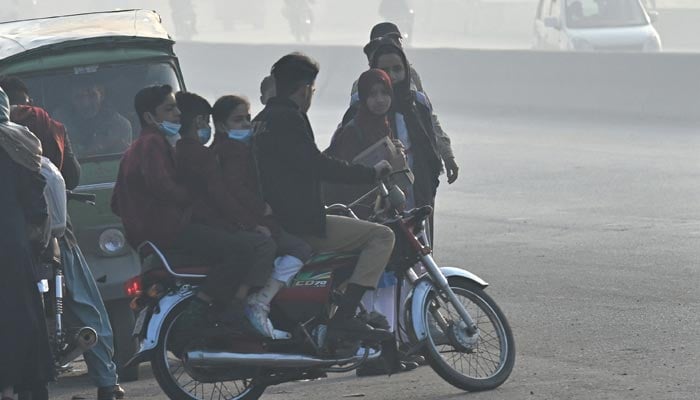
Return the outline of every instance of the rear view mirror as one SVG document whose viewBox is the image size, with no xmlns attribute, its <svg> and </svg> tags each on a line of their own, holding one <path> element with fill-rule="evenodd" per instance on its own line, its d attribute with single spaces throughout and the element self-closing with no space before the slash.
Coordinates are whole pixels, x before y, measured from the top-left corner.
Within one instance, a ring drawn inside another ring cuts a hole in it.
<svg viewBox="0 0 700 400">
<path fill-rule="evenodd" d="M 544 19 L 544 26 L 548 28 L 552 28 L 558 30 L 562 29 L 561 28 L 561 22 L 559 18 L 555 17 L 548 17 Z"/>
<path fill-rule="evenodd" d="M 650 20 L 652 24 L 657 22 L 659 18 L 659 14 L 658 11 L 648 11 L 648 13 Z"/>
</svg>

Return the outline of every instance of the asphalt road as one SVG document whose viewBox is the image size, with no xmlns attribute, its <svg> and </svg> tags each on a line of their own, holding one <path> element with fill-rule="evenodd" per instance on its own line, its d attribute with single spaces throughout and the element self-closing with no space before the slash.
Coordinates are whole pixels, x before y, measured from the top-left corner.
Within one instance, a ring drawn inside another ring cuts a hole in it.
<svg viewBox="0 0 700 400">
<path fill-rule="evenodd" d="M 438 192 L 436 257 L 442 264 L 463 267 L 483 277 L 492 285 L 488 290 L 508 316 L 516 337 L 517 359 L 513 375 L 501 388 L 490 392 L 466 394 L 442 381 L 429 367 L 390 377 L 358 379 L 351 373 L 319 381 L 287 384 L 270 388 L 262 399 L 339 399 L 344 398 L 395 399 L 697 399 L 700 395 L 700 344 L 697 333 L 700 329 L 700 158 L 700 128 L 682 127 L 663 122 L 583 121 L 579 119 L 523 118 L 498 115 L 475 117 L 448 115 L 441 117 L 452 135 L 462 175 L 455 185 L 442 184 Z M 86 376 L 65 378 L 52 387 L 52 398 L 70 400 L 72 396 L 95 398 Z M 141 381 L 125 384 L 129 399 L 166 399 L 144 364 Z M 321 143 L 326 143 L 340 110 L 312 112 Z"/>
</svg>

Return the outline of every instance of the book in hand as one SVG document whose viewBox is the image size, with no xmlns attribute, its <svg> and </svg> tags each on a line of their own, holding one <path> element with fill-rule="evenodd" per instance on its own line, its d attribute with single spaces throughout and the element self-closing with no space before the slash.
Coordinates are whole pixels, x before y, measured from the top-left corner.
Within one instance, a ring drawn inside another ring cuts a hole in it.
<svg viewBox="0 0 700 400">
<path fill-rule="evenodd" d="M 403 189 L 410 187 L 414 181 L 413 173 L 409 169 L 406 157 L 402 150 L 398 148 L 389 137 L 383 137 L 363 151 L 352 160 L 352 163 L 373 167 L 382 160 L 387 160 L 391 165 L 394 172 L 398 171 L 409 170 L 405 173 L 392 175 L 391 183 L 397 185 Z"/>
</svg>

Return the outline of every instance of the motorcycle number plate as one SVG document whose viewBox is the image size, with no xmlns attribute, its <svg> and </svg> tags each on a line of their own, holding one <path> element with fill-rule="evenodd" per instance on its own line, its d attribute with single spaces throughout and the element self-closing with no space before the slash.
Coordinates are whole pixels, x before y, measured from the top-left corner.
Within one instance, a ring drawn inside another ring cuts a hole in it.
<svg viewBox="0 0 700 400">
<path fill-rule="evenodd" d="M 150 310 L 149 307 L 145 308 L 140 311 L 135 323 L 133 332 L 133 336 L 139 337 L 141 336 L 143 332 L 146 319 Z"/>
</svg>

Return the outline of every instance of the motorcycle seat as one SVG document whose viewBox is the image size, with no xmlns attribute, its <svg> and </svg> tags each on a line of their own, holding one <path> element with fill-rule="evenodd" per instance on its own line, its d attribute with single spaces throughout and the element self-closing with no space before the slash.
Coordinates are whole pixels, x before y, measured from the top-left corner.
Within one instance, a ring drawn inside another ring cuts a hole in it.
<svg viewBox="0 0 700 400">
<path fill-rule="evenodd" d="M 212 267 L 206 266 L 184 266 L 182 267 L 173 268 L 173 272 L 180 275 L 189 280 L 203 280 L 210 272 Z M 168 279 L 174 277 L 169 271 L 163 268 L 156 268 L 148 271 L 147 274 L 149 278 L 159 281 Z"/>
<path fill-rule="evenodd" d="M 351 258 L 359 256 L 359 252 L 327 252 L 323 253 L 314 254 L 312 257 L 305 265 L 310 265 L 323 263 L 332 260 L 337 260 Z"/>
</svg>

